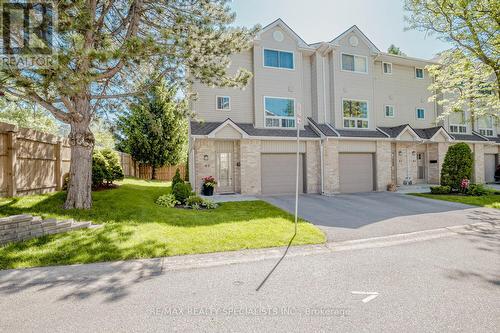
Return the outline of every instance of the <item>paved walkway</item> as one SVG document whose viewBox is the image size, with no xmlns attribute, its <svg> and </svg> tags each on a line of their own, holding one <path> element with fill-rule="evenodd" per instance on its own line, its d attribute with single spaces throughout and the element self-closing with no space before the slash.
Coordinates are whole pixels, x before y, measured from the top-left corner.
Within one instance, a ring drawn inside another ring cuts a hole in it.
<svg viewBox="0 0 500 333">
<path fill-rule="evenodd" d="M 318 195 L 301 195 L 299 203 L 299 216 L 320 227 L 327 235 L 329 241 L 341 241 L 398 234 L 477 222 L 500 221 L 500 210 L 476 207 L 452 202 L 442 201 L 386 192 L 372 193 L 346 194 L 341 194 L 329 197 Z M 294 212 L 294 195 L 289 195 L 261 197 L 266 201 L 292 213 Z"/>
</svg>

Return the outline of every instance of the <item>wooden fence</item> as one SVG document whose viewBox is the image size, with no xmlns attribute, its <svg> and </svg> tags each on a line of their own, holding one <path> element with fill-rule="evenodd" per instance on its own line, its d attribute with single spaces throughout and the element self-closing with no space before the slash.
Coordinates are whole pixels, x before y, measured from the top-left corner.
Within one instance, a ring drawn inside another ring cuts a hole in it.
<svg viewBox="0 0 500 333">
<path fill-rule="evenodd" d="M 141 164 L 133 160 L 131 156 L 127 153 L 119 152 L 122 168 L 125 176 L 135 177 L 148 180 L 151 179 L 152 170 L 151 166 Z M 167 166 L 161 167 L 156 169 L 156 179 L 163 181 L 171 181 L 178 167 L 180 171 L 181 177 L 185 180 L 186 172 L 186 164 L 180 164 L 173 166 Z"/>
<path fill-rule="evenodd" d="M 71 152 L 68 139 L 30 129 L 22 128 L 9 124 L 0 122 L 0 196 L 18 196 L 44 193 L 61 190 L 64 176 L 69 172 L 70 166 Z M 125 176 L 137 177 L 143 179 L 151 179 L 151 167 L 147 165 L 141 165 L 132 159 L 129 154 L 119 152 L 121 163 Z M 173 177 L 177 168 L 181 170 L 181 176 L 185 178 L 186 165 L 159 167 L 156 174 L 158 180 L 170 181 Z"/>
<path fill-rule="evenodd" d="M 0 172 L 0 196 L 18 196 L 39 193 L 44 193 L 62 189 L 63 176 L 69 172 L 71 151 L 68 140 L 49 134 L 25 128 L 18 128 L 17 126 L 5 123 L 0 123 L 0 165 L 2 169 Z"/>
</svg>

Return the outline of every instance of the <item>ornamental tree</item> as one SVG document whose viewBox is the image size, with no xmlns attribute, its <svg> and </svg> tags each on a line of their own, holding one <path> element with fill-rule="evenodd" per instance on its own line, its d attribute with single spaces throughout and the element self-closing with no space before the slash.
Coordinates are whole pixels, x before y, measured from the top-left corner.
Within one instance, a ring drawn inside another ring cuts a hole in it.
<svg viewBox="0 0 500 333">
<path fill-rule="evenodd" d="M 404 7 L 410 13 L 405 18 L 409 24 L 408 28 L 423 31 L 427 33 L 436 35 L 441 40 L 452 43 L 455 49 L 460 50 L 465 57 L 474 64 L 480 62 L 494 74 L 490 79 L 496 82 L 494 93 L 500 100 L 500 17 L 500 6 L 498 0 L 405 0 Z"/>
<path fill-rule="evenodd" d="M 458 143 L 449 147 L 445 157 L 441 172 L 441 185 L 450 187 L 455 190 L 459 190 L 461 187 L 461 183 L 463 179 L 471 179 L 473 166 L 473 155 L 469 146 L 465 143 Z"/>
<path fill-rule="evenodd" d="M 23 67 L 16 62 L 0 67 L 0 93 L 9 97 L 15 97 L 41 105 L 60 121 L 70 125 L 71 163 L 70 178 L 65 208 L 91 208 L 91 168 L 94 137 L 89 126 L 97 113 L 103 110 L 115 110 L 120 99 L 142 94 L 166 76 L 171 82 L 177 82 L 184 90 L 187 86 L 187 75 L 205 84 L 216 86 L 240 87 L 246 84 L 251 76 L 250 72 L 242 69 L 232 76 L 226 74 L 231 55 L 249 48 L 254 30 L 232 27 L 235 16 L 230 10 L 227 0 L 65 0 L 57 2 L 57 25 L 53 35 L 57 48 L 56 61 L 39 68 Z"/>
<path fill-rule="evenodd" d="M 492 68 L 477 60 L 472 59 L 464 54 L 460 49 L 444 51 L 440 56 L 441 65 L 434 65 L 426 67 L 433 77 L 433 81 L 428 88 L 433 94 L 429 100 L 436 101 L 442 108 L 441 118 L 457 112 L 467 111 L 473 128 L 476 121 L 482 117 L 490 115 L 496 117 L 500 117 L 500 100 L 495 92 L 498 90 L 497 81 L 494 79 L 495 75 Z"/>
<path fill-rule="evenodd" d="M 174 86 L 168 87 L 162 82 L 160 84 L 154 87 L 144 96 L 131 105 L 130 112 L 119 117 L 117 128 L 118 147 L 132 156 L 137 162 L 150 165 L 152 169 L 151 179 L 156 179 L 156 169 L 165 165 L 175 165 L 185 158 L 187 153 L 187 144 L 188 124 L 186 116 L 188 103 L 184 100 L 176 100 L 177 90 Z"/>
</svg>

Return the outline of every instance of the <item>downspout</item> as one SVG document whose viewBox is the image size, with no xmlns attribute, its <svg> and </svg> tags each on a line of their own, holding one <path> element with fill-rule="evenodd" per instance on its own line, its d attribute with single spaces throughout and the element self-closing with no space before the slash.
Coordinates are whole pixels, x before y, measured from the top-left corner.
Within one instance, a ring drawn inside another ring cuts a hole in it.
<svg viewBox="0 0 500 333">
<path fill-rule="evenodd" d="M 324 155 L 323 157 L 324 152 L 323 139 L 321 139 L 320 142 L 320 176 L 321 190 L 321 194 L 324 195 Z"/>
</svg>

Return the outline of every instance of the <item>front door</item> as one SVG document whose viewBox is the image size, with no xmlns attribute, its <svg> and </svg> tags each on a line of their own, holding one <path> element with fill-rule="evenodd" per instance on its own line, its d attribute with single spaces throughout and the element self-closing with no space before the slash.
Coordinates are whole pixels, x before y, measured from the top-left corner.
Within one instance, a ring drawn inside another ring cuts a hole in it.
<svg viewBox="0 0 500 333">
<path fill-rule="evenodd" d="M 417 153 L 417 180 L 420 182 L 425 181 L 425 153 Z"/>
<path fill-rule="evenodd" d="M 219 144 L 218 143 L 217 159 L 216 161 L 217 165 L 217 177 L 216 181 L 218 182 L 217 189 L 217 193 L 234 193 L 234 183 L 233 160 L 233 142 L 224 142 Z"/>
</svg>

